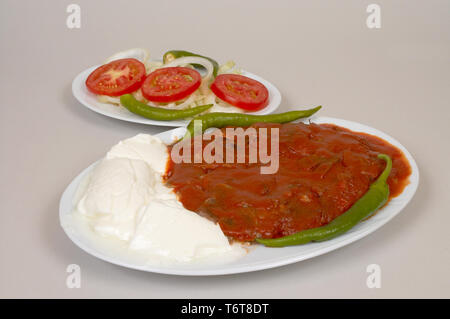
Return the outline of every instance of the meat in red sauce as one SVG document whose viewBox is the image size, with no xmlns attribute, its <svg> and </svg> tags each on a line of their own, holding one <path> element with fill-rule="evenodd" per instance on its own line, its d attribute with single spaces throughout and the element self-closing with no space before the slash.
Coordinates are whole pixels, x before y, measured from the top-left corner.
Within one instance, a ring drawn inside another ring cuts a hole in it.
<svg viewBox="0 0 450 319">
<path fill-rule="evenodd" d="M 250 164 L 185 163 L 177 164 L 170 159 L 165 178 L 167 183 L 173 187 L 184 207 L 217 221 L 225 234 L 238 241 L 252 241 L 256 238 L 276 238 L 324 225 L 345 212 L 368 190 L 369 186 L 384 169 L 385 163 L 376 157 L 378 153 L 386 153 L 393 159 L 393 167 L 388 181 L 392 197 L 399 195 L 407 184 L 412 169 L 401 151 L 383 140 L 367 134 L 353 132 L 344 128 L 329 124 L 306 124 L 302 123 L 276 124 L 267 124 L 259 123 L 251 126 L 255 128 L 279 128 L 279 170 L 274 174 L 260 175 L 262 163 Z"/>
</svg>

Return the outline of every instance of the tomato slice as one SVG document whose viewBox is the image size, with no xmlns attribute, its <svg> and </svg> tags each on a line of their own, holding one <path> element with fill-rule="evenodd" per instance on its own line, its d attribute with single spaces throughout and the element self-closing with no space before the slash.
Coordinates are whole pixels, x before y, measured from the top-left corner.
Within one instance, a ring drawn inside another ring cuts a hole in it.
<svg viewBox="0 0 450 319">
<path fill-rule="evenodd" d="M 118 96 L 136 91 L 141 85 L 145 78 L 146 73 L 144 64 L 137 60 L 130 58 L 115 60 L 107 64 L 101 66 L 94 70 L 88 77 L 86 83 L 87 88 L 92 92 L 96 94 L 112 96 Z"/>
<path fill-rule="evenodd" d="M 201 83 L 201 75 L 195 70 L 185 67 L 168 67 L 164 68 L 160 68 L 149 74 L 142 85 L 142 93 L 145 98 L 150 101 L 167 103 L 170 102 L 178 101 L 188 96 L 198 89 Z"/>
<path fill-rule="evenodd" d="M 222 74 L 217 76 L 211 87 L 211 89 L 217 97 L 230 104 L 246 110 L 252 110 L 250 111 L 258 110 L 264 107 L 268 104 L 268 100 L 269 94 L 267 88 L 261 83 L 245 76 L 234 74 Z"/>
</svg>

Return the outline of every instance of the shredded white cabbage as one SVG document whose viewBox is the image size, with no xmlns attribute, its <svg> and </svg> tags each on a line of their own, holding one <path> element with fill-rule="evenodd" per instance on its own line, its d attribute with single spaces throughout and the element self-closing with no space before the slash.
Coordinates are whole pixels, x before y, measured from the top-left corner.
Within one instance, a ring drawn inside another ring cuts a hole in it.
<svg viewBox="0 0 450 319">
<path fill-rule="evenodd" d="M 235 67 L 235 62 L 230 60 L 231 61 L 226 62 L 226 63 L 221 65 L 218 70 L 218 74 L 222 74 L 227 72 L 231 70 Z"/>
<path fill-rule="evenodd" d="M 97 100 L 101 103 L 112 103 L 110 104 L 120 105 L 120 98 L 117 97 L 113 97 L 105 95 L 97 95 Z"/>
<path fill-rule="evenodd" d="M 218 73 L 219 74 L 242 74 L 242 70 L 241 68 L 237 68 L 235 62 L 231 60 L 219 66 Z"/>
</svg>

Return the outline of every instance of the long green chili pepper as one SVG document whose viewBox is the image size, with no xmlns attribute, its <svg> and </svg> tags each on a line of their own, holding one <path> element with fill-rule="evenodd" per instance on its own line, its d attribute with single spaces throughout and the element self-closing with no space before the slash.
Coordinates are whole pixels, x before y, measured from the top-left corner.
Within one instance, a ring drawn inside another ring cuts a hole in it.
<svg viewBox="0 0 450 319">
<path fill-rule="evenodd" d="M 173 61 L 175 59 L 188 56 L 199 57 L 204 58 L 208 60 L 212 63 L 213 67 L 213 76 L 216 77 L 218 72 L 219 66 L 218 62 L 211 58 L 194 53 L 182 50 L 170 50 L 172 51 L 167 51 L 163 56 L 163 62 L 166 63 Z M 203 68 L 203 66 L 196 64 L 192 65 L 196 68 Z"/>
<path fill-rule="evenodd" d="M 213 106 L 213 104 L 203 105 L 195 107 L 189 109 L 177 110 L 173 110 L 155 107 L 150 106 L 137 100 L 130 94 L 125 94 L 120 97 L 121 104 L 131 112 L 152 120 L 166 121 L 182 119 L 194 116 L 205 111 Z"/>
<path fill-rule="evenodd" d="M 253 124 L 262 122 L 267 123 L 287 123 L 302 118 L 309 117 L 321 109 L 321 105 L 311 109 L 299 111 L 292 111 L 276 114 L 260 115 L 256 115 L 236 113 L 215 112 L 202 115 L 195 117 L 188 125 L 185 137 L 194 136 L 194 121 L 198 120 L 202 121 L 202 132 L 211 127 L 220 128 L 228 126 L 240 126 L 245 127 Z"/>
<path fill-rule="evenodd" d="M 348 231 L 362 220 L 369 216 L 386 203 L 389 197 L 389 187 L 387 183 L 387 179 L 390 173 L 392 166 L 392 160 L 388 155 L 382 154 L 378 154 L 378 158 L 382 159 L 386 162 L 386 166 L 384 170 L 374 183 L 371 184 L 369 189 L 359 200 L 355 202 L 351 208 L 328 224 L 324 226 L 306 230 L 284 237 L 272 239 L 256 239 L 256 241 L 270 247 L 280 247 L 305 244 L 312 241 L 323 241 L 328 240 Z"/>
</svg>

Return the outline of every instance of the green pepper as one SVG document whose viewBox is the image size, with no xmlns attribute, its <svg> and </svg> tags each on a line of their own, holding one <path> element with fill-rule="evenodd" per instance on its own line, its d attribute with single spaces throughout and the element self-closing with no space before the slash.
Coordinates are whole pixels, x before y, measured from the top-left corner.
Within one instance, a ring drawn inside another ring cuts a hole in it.
<svg viewBox="0 0 450 319">
<path fill-rule="evenodd" d="M 213 67 L 213 76 L 216 77 L 218 72 L 219 66 L 218 62 L 211 58 L 194 53 L 182 50 L 172 50 L 166 52 L 163 57 L 163 61 L 165 64 L 170 62 L 178 58 L 191 56 L 204 58 L 208 60 L 212 63 Z M 194 64 L 192 65 L 196 68 L 202 68 L 204 67 L 198 64 Z"/>
<path fill-rule="evenodd" d="M 270 247 L 280 247 L 305 244 L 312 241 L 323 241 L 331 239 L 341 234 L 346 232 L 356 225 L 362 220 L 369 216 L 385 204 L 389 197 L 389 188 L 387 181 L 389 175 L 392 167 L 392 160 L 388 155 L 382 154 L 378 154 L 378 158 L 382 159 L 386 162 L 386 166 L 384 170 L 374 183 L 370 185 L 369 189 L 359 200 L 355 202 L 351 208 L 328 224 L 324 226 L 306 230 L 284 237 L 272 239 L 256 239 L 256 241 Z"/>
<path fill-rule="evenodd" d="M 195 107 L 189 109 L 177 110 L 173 110 L 155 107 L 150 106 L 135 99 L 133 95 L 129 94 L 125 94 L 120 97 L 121 104 L 131 112 L 152 120 L 165 121 L 175 120 L 182 119 L 194 116 L 205 111 L 213 106 L 213 104 L 203 105 Z"/>
<path fill-rule="evenodd" d="M 316 108 L 300 111 L 292 111 L 276 114 L 260 115 L 256 115 L 236 113 L 230 113 L 220 112 L 210 113 L 195 117 L 187 126 L 187 131 L 185 138 L 189 136 L 194 136 L 194 120 L 202 120 L 202 132 L 211 127 L 221 128 L 228 126 L 239 126 L 246 127 L 259 122 L 270 123 L 287 123 L 302 118 L 309 117 L 321 109 L 321 106 L 314 107 Z"/>
</svg>

